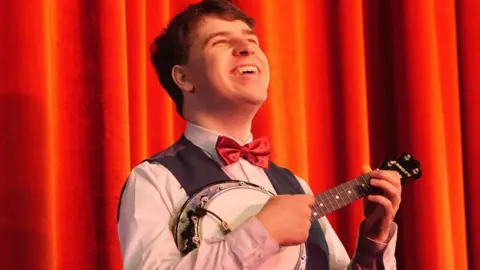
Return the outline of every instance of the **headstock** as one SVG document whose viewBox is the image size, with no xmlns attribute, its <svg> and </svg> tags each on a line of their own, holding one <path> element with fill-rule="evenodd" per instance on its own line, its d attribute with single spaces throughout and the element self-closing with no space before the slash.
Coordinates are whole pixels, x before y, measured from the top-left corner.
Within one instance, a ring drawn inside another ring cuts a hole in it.
<svg viewBox="0 0 480 270">
<path fill-rule="evenodd" d="M 388 160 L 384 160 L 379 167 L 379 169 L 386 170 L 393 170 L 399 172 L 402 177 L 401 180 L 402 186 L 409 182 L 420 178 L 422 174 L 420 167 L 420 162 L 414 159 L 412 155 L 408 153 L 401 153 L 396 159 Z"/>
</svg>

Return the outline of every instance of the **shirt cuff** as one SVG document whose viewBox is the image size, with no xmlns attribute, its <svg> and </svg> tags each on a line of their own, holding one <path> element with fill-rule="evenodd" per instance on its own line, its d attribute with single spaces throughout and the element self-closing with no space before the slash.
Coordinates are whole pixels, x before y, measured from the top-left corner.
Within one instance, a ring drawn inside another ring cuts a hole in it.
<svg viewBox="0 0 480 270">
<path fill-rule="evenodd" d="M 361 234 L 363 225 L 363 221 L 360 227 L 360 233 L 354 258 L 355 263 L 363 268 L 370 269 L 392 269 L 388 266 L 396 264 L 395 255 L 394 257 L 396 243 L 397 233 L 397 229 L 398 227 L 396 223 L 392 223 L 390 230 L 388 239 L 386 243 L 379 242 L 372 239 L 364 236 Z"/>
<path fill-rule="evenodd" d="M 231 250 L 244 267 L 248 269 L 255 269 L 267 260 L 272 255 L 278 252 L 280 248 L 278 244 L 268 233 L 262 224 L 256 217 L 252 217 L 240 227 L 230 232 L 225 238 Z"/>
</svg>

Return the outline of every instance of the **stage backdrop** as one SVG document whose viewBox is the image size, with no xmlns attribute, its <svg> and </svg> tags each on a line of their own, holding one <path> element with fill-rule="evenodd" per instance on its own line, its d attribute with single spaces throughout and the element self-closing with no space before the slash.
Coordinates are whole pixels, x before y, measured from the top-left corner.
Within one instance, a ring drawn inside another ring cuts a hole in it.
<svg viewBox="0 0 480 270">
<path fill-rule="evenodd" d="M 358 175 L 362 164 L 371 164 L 373 168 L 384 158 L 408 151 L 423 163 L 423 178 L 403 188 L 403 200 L 396 221 L 399 225 L 397 253 L 399 269 L 480 269 L 480 259 L 473 252 L 480 249 L 480 185 L 479 158 L 480 138 L 480 55 L 479 18 L 480 2 L 472 0 L 338 1 L 249 0 L 234 2 L 258 20 L 257 32 L 270 61 L 272 79 L 267 102 L 254 122 L 253 135 L 268 135 L 272 141 L 275 161 L 308 180 L 314 191 L 319 192 Z M 120 190 L 131 168 L 147 157 L 163 149 L 180 136 L 184 125 L 157 80 L 148 59 L 148 45 L 174 15 L 190 1 L 166 0 L 68 0 L 0 0 L 0 166 L 2 187 L 0 191 L 0 253 L 3 269 L 121 269 L 121 256 L 117 237 L 116 212 Z M 351 255 L 355 248 L 358 226 L 362 219 L 361 200 L 328 216 Z"/>
</svg>

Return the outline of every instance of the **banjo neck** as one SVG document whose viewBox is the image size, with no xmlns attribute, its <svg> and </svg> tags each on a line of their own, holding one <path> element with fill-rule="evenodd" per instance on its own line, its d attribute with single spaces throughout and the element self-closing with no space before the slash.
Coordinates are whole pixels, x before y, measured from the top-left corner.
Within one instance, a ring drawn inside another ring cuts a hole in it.
<svg viewBox="0 0 480 270">
<path fill-rule="evenodd" d="M 370 174 L 366 173 L 349 181 L 315 195 L 315 202 L 311 207 L 312 212 L 311 221 L 316 220 L 332 212 L 342 208 L 359 199 L 372 194 L 381 194 L 380 190 L 370 185 Z M 421 177 L 420 164 L 417 160 L 413 159 L 411 155 L 407 153 L 403 153 L 396 160 L 387 160 L 383 161 L 379 168 L 383 170 L 390 170 L 399 172 L 401 176 L 401 180 L 402 186 Z"/>
<path fill-rule="evenodd" d="M 333 188 L 329 189 L 314 196 L 315 198 L 315 203 L 311 206 L 312 212 L 311 221 L 316 220 L 332 212 L 342 208 L 359 199 L 374 193 L 376 189 L 369 184 L 370 174 L 363 174 L 363 175 L 341 184 Z"/>
</svg>

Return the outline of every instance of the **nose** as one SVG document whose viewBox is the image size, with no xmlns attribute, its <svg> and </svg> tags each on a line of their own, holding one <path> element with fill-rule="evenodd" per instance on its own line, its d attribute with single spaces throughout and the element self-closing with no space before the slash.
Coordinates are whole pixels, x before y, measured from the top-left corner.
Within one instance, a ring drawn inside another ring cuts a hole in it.
<svg viewBox="0 0 480 270">
<path fill-rule="evenodd" d="M 235 56 L 239 56 L 243 57 L 253 55 L 255 51 L 251 43 L 245 40 L 240 40 L 236 42 L 236 43 L 233 50 L 233 55 Z"/>
</svg>

